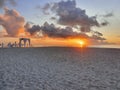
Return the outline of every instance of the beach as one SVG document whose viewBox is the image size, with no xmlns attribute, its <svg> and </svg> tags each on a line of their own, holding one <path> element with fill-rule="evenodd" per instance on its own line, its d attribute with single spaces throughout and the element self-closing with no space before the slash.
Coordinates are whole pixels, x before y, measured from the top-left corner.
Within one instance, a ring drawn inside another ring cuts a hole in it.
<svg viewBox="0 0 120 90">
<path fill-rule="evenodd" d="M 120 49 L 100 48 L 85 48 L 55 47 L 41 47 L 39 48 L 8 48 L 0 49 L 0 90 L 120 90 Z"/>
</svg>

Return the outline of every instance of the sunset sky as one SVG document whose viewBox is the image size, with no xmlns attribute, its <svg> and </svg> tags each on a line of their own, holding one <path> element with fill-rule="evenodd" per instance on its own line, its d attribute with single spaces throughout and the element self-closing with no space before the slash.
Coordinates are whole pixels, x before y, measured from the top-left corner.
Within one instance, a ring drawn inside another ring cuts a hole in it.
<svg viewBox="0 0 120 90">
<path fill-rule="evenodd" d="M 71 37 L 72 39 L 85 38 L 94 39 L 96 40 L 91 40 L 88 42 L 97 44 L 120 44 L 120 0 L 61 0 L 11 0 L 0 0 L 0 40 L 3 42 L 7 42 L 16 40 L 23 35 L 24 36 L 31 37 L 33 41 L 33 44 L 42 45 L 56 45 L 68 45 L 65 43 L 69 43 L 65 41 L 70 41 Z M 48 38 L 41 39 L 41 28 L 43 33 L 43 37 L 47 37 Z M 55 29 L 57 31 L 48 31 L 52 29 L 45 29 L 48 28 L 46 27 Z M 20 36 L 17 34 L 21 32 Z M 98 41 L 102 40 L 102 42 Z M 26 32 L 24 31 L 29 30 Z"/>
</svg>

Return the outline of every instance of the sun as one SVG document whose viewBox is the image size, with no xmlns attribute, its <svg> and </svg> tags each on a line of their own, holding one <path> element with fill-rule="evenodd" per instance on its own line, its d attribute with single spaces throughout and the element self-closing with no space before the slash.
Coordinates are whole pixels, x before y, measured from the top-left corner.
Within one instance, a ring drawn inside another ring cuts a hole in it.
<svg viewBox="0 0 120 90">
<path fill-rule="evenodd" d="M 85 41 L 81 40 L 78 40 L 77 43 L 81 46 L 79 47 L 84 47 L 85 45 Z"/>
<path fill-rule="evenodd" d="M 84 41 L 79 41 L 77 42 L 81 45 L 84 45 Z"/>
<path fill-rule="evenodd" d="M 79 47 L 83 48 L 88 46 L 88 40 L 86 39 L 81 39 L 77 38 L 79 39 L 69 39 L 69 42 L 71 46 L 75 47 Z"/>
<path fill-rule="evenodd" d="M 76 39 L 75 41 L 77 46 L 83 48 L 83 47 L 87 47 L 88 45 L 89 44 L 87 39 Z"/>
</svg>

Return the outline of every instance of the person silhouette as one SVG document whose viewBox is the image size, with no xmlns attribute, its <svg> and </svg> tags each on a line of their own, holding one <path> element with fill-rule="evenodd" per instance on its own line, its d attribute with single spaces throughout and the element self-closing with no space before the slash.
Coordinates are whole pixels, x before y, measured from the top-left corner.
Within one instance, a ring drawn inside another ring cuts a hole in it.
<svg viewBox="0 0 120 90">
<path fill-rule="evenodd" d="M 9 48 L 11 47 L 11 43 L 10 41 L 7 45 L 8 49 Z"/>
<path fill-rule="evenodd" d="M 3 49 L 4 47 L 4 43 L 2 41 L 1 46 Z"/>
<path fill-rule="evenodd" d="M 17 42 L 15 40 L 14 47 L 17 47 Z"/>
</svg>

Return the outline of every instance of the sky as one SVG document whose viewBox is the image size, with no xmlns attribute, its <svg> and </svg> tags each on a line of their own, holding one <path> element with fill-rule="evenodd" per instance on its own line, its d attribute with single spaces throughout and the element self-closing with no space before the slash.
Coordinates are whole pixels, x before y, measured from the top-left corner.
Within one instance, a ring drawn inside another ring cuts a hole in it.
<svg viewBox="0 0 120 90">
<path fill-rule="evenodd" d="M 38 33 L 42 28 L 43 35 L 53 39 L 57 41 L 56 43 L 62 39 L 56 39 L 59 38 L 63 38 L 68 40 L 68 37 L 73 39 L 84 38 L 94 39 L 95 40 L 90 40 L 90 42 L 100 44 L 120 44 L 120 24 L 119 26 L 120 20 L 120 9 L 119 11 L 120 5 L 119 6 L 120 0 L 25 0 L 0 0 L 0 36 L 2 41 L 7 41 L 11 40 L 11 38 L 15 37 L 19 38 L 18 33 L 23 33 L 27 36 L 36 37 Z M 37 38 L 32 42 L 37 42 L 37 44 L 41 44 L 40 39 L 41 41 L 41 38 Z M 7 33 L 7 36 L 2 34 Z M 51 27 L 54 31 L 50 30 Z M 69 1 L 72 3 L 70 5 Z M 47 41 L 48 40 L 44 39 L 45 40 Z M 47 22 L 46 24 L 44 23 Z M 50 24 L 53 23 L 52 25 Z M 23 32 L 26 31 L 25 33 Z"/>
</svg>

